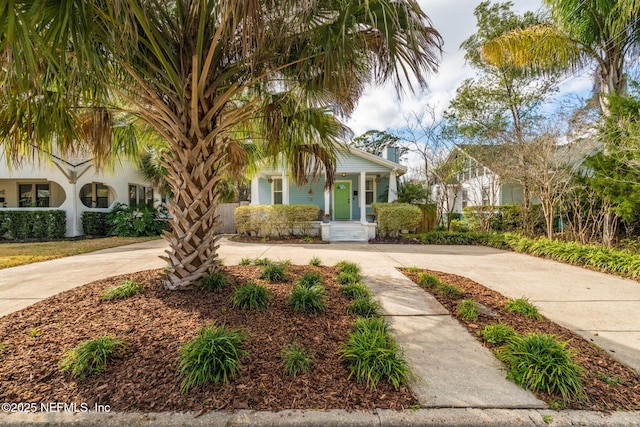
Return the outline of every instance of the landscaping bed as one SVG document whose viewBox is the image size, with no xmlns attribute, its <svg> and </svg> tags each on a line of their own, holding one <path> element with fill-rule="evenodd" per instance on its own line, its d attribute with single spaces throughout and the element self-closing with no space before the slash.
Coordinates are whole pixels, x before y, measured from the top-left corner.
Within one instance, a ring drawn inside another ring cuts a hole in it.
<svg viewBox="0 0 640 427">
<path fill-rule="evenodd" d="M 55 402 L 109 405 L 114 411 L 196 411 L 248 409 L 257 410 L 310 409 L 340 409 L 355 410 L 381 408 L 406 409 L 415 404 L 415 398 L 409 388 L 401 385 L 397 391 L 388 382 L 382 380 L 374 391 L 348 378 L 349 370 L 337 354 L 340 344 L 346 340 L 356 316 L 346 315 L 349 302 L 335 281 L 336 271 L 334 267 L 287 266 L 288 278 L 279 284 L 259 279 L 261 266 L 243 265 L 223 268 L 233 283 L 215 292 L 205 290 L 169 291 L 162 287 L 163 270 L 152 270 L 100 280 L 60 294 L 0 319 L 0 340 L 4 348 L 0 350 L 0 401 L 21 403 L 34 402 Z M 242 365 L 238 376 L 225 385 L 206 384 L 181 393 L 181 379 L 178 374 L 180 347 L 194 337 L 200 329 L 215 324 L 244 330 L 248 335 L 242 346 L 249 353 L 241 359 Z M 77 381 L 61 371 L 58 365 L 65 352 L 85 340 L 106 335 L 122 338 L 127 344 L 107 365 L 104 373 Z M 309 270 L 322 273 L 326 293 L 326 309 L 317 315 L 294 313 L 287 305 L 287 298 L 296 279 Z M 265 285 L 273 295 L 267 309 L 246 311 L 234 307 L 230 301 L 234 287 L 251 281 Z M 282 349 L 293 341 L 310 348 L 314 362 L 309 371 L 293 377 L 285 372 L 282 359 Z M 104 290 L 129 279 L 144 285 L 144 292 L 128 298 L 109 302 L 100 299 Z"/>
<path fill-rule="evenodd" d="M 329 242 L 321 240 L 321 237 L 315 236 L 279 236 L 263 237 L 240 235 L 235 235 L 228 238 L 230 241 L 248 243 L 257 243 L 280 244 L 328 244 Z"/>
<path fill-rule="evenodd" d="M 487 324 L 500 323 L 511 326 L 520 335 L 535 333 L 552 334 L 559 342 L 567 342 L 567 347 L 575 350 L 574 360 L 583 367 L 582 382 L 588 400 L 581 402 L 577 401 L 563 402 L 561 395 L 542 392 L 534 392 L 538 397 L 557 409 L 565 408 L 603 411 L 626 410 L 640 410 L 640 377 L 631 369 L 613 359 L 602 349 L 578 335 L 544 318 L 537 320 L 507 310 L 503 307 L 510 299 L 465 277 L 435 271 L 404 268 L 400 270 L 416 283 L 420 285 L 420 274 L 425 273 L 437 277 L 443 284 L 455 286 L 462 291 L 463 296 L 456 297 L 444 295 L 433 287 L 421 286 L 429 292 L 485 346 L 495 352 L 498 346 L 485 341 L 481 336 L 481 332 Z M 477 320 L 467 322 L 458 312 L 458 304 L 464 299 L 471 299 L 480 304 L 480 313 Z"/>
</svg>

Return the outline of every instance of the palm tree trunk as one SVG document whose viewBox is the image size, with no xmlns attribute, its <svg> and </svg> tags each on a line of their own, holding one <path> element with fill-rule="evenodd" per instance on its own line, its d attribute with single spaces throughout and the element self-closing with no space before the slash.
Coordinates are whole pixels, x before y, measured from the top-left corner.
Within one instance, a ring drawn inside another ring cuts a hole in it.
<svg viewBox="0 0 640 427">
<path fill-rule="evenodd" d="M 218 197 L 215 190 L 217 184 L 220 180 L 220 161 L 223 156 L 220 144 L 207 144 L 201 137 L 193 143 L 171 143 L 169 152 L 165 159 L 169 175 L 167 180 L 172 188 L 174 197 L 167 206 L 171 217 L 170 222 L 172 230 L 164 233 L 163 237 L 169 242 L 170 250 L 166 250 L 167 256 L 162 258 L 168 262 L 168 271 L 165 286 L 170 289 L 183 289 L 193 286 L 200 278 L 218 269 L 220 265 L 216 251 L 218 247 L 216 234 L 217 222 L 215 211 L 218 204 Z"/>
</svg>

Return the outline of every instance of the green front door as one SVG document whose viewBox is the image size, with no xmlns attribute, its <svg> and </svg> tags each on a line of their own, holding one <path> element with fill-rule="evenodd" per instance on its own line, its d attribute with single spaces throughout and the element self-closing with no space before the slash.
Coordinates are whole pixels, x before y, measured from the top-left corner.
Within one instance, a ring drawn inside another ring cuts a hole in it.
<svg viewBox="0 0 640 427">
<path fill-rule="evenodd" d="M 350 182 L 337 182 L 334 186 L 334 219 L 341 220 L 350 220 L 350 212 L 351 208 L 350 203 L 351 197 Z"/>
</svg>

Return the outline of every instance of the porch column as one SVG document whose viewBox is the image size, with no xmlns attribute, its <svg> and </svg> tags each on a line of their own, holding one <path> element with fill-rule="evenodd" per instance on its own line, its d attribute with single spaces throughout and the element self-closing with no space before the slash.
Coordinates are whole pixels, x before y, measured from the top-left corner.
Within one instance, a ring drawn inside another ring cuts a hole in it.
<svg viewBox="0 0 640 427">
<path fill-rule="evenodd" d="M 330 189 L 325 189 L 324 192 L 324 215 L 329 214 L 331 213 L 330 209 L 331 191 Z"/>
<path fill-rule="evenodd" d="M 260 204 L 259 197 L 259 180 L 258 176 L 256 176 L 252 178 L 251 183 L 251 200 L 250 204 L 253 205 L 258 205 Z"/>
<path fill-rule="evenodd" d="M 286 171 L 282 171 L 282 204 L 285 205 L 289 205 L 289 179 Z"/>
<path fill-rule="evenodd" d="M 390 171 L 389 183 L 388 202 L 391 203 L 397 200 L 397 189 L 396 174 L 395 170 Z"/>
<path fill-rule="evenodd" d="M 367 222 L 366 217 L 366 195 L 365 191 L 366 172 L 362 171 L 360 172 L 359 187 L 359 193 L 360 215 L 360 221 L 363 225 Z"/>
</svg>

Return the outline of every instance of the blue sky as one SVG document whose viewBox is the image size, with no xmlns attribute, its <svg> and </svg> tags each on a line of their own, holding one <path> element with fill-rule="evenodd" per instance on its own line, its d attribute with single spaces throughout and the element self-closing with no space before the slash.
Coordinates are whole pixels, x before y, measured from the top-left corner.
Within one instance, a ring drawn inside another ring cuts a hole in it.
<svg viewBox="0 0 640 427">
<path fill-rule="evenodd" d="M 474 71 L 464 62 L 464 53 L 458 49 L 461 42 L 476 32 L 474 10 L 481 0 L 418 0 L 423 9 L 431 19 L 434 26 L 444 38 L 444 54 L 437 74 L 429 78 L 429 89 L 414 95 L 407 94 L 400 100 L 396 97 L 394 89 L 390 86 L 369 88 L 362 97 L 355 111 L 347 122 L 356 137 L 370 129 L 384 130 L 406 127 L 405 117 L 422 112 L 427 104 L 433 106 L 439 115 L 446 109 L 450 100 L 454 97 L 456 89 L 463 80 L 474 76 Z M 578 93 L 587 96 L 592 86 L 589 70 L 581 75 L 564 79 L 560 88 L 562 94 Z M 514 11 L 521 13 L 527 10 L 538 11 L 542 5 L 540 0 L 514 0 Z"/>
</svg>

